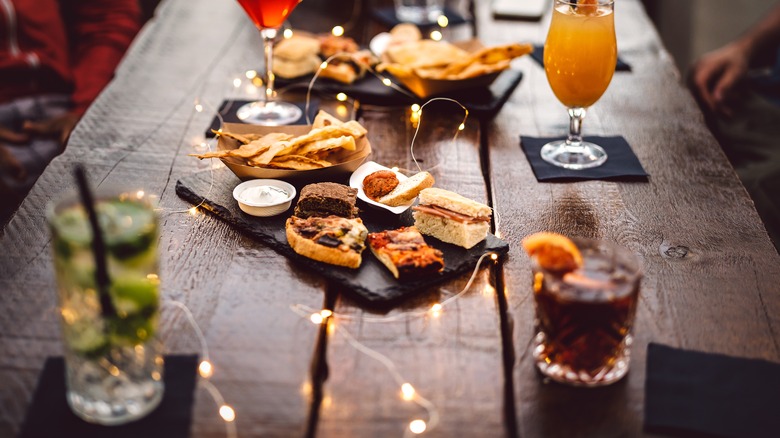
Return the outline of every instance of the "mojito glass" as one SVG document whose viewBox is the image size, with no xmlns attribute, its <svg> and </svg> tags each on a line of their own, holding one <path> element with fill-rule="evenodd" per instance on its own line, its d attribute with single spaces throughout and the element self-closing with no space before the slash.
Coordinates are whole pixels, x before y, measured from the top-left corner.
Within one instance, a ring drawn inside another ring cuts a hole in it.
<svg viewBox="0 0 780 438">
<path fill-rule="evenodd" d="M 113 310 L 107 313 L 102 308 L 95 273 L 95 256 L 92 249 L 92 232 L 87 215 L 76 194 L 66 197 L 48 209 L 47 214 L 53 238 L 54 265 L 56 273 L 66 367 L 67 401 L 76 414 L 87 421 L 107 425 L 122 424 L 142 417 L 159 405 L 164 389 L 162 348 L 156 336 L 159 316 L 158 237 L 157 217 L 150 199 L 143 191 L 98 190 L 95 197 L 96 210 L 104 239 L 110 284 L 108 291 Z"/>
</svg>

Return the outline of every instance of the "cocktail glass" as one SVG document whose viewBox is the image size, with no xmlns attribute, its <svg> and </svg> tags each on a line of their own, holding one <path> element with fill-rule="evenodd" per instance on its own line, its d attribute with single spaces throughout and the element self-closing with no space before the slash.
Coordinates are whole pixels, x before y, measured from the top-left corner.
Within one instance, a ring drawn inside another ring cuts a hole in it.
<svg viewBox="0 0 780 438">
<path fill-rule="evenodd" d="M 637 305 L 642 274 L 638 259 L 631 251 L 606 241 L 581 239 L 573 239 L 582 254 L 583 267 L 571 272 L 552 272 L 543 268 L 533 259 L 533 284 L 536 313 L 536 333 L 533 346 L 533 353 L 538 369 L 545 375 L 556 381 L 579 386 L 601 386 L 616 382 L 628 372 L 632 339 L 632 331 Z"/>
<path fill-rule="evenodd" d="M 108 299 L 102 296 L 96 280 L 96 258 L 92 248 L 92 232 L 87 215 L 77 195 L 68 196 L 47 208 L 47 217 L 53 237 L 53 259 L 56 273 L 66 368 L 67 400 L 75 414 L 87 421 L 107 425 L 122 424 L 142 417 L 153 410 L 160 402 L 164 391 L 162 345 L 156 338 L 159 311 L 158 242 L 157 217 L 150 199 L 143 191 L 99 190 L 95 197 L 96 209 L 106 248 L 106 262 L 109 280 Z"/>
<path fill-rule="evenodd" d="M 568 138 L 551 142 L 543 146 L 540 153 L 544 160 L 556 166 L 576 170 L 601 166 L 607 159 L 607 154 L 601 146 L 582 140 L 581 127 L 587 108 L 596 102 L 606 90 L 614 73 L 617 56 L 616 40 L 614 26 L 614 0 L 579 1 L 554 0 L 552 18 L 544 49 L 544 66 L 549 83 L 558 100 L 568 108 L 570 126 Z"/>
<path fill-rule="evenodd" d="M 265 88 L 262 101 L 251 102 L 240 107 L 237 112 L 237 117 L 244 122 L 266 126 L 286 125 L 296 122 L 302 115 L 302 110 L 292 103 L 275 100 L 273 64 L 273 45 L 279 29 L 288 16 L 301 0 L 237 0 L 259 30 L 263 39 L 265 60 L 264 77 Z"/>
</svg>

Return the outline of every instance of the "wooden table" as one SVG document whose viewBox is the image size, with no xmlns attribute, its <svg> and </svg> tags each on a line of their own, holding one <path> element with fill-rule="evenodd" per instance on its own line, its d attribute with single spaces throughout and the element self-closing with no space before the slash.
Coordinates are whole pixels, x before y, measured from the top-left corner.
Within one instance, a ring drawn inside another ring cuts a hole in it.
<svg viewBox="0 0 780 438">
<path fill-rule="evenodd" d="M 619 50 L 635 71 L 616 74 L 606 95 L 590 110 L 584 126 L 586 134 L 625 135 L 651 177 L 649 183 L 599 182 L 537 183 L 519 145 L 519 135 L 558 135 L 567 128 L 564 110 L 551 92 L 542 69 L 527 57 L 513 65 L 526 75 L 504 108 L 492 121 L 471 118 L 455 144 L 449 140 L 459 113 L 444 107 L 427 113 L 416 152 L 434 172 L 438 185 L 491 204 L 499 212 L 498 233 L 512 246 L 508 260 L 481 270 L 470 290 L 436 316 L 416 314 L 464 287 L 468 274 L 388 313 L 393 322 L 373 323 L 369 312 L 345 300 L 323 278 L 309 274 L 210 215 L 180 213 L 191 207 L 173 193 L 177 179 L 209 167 L 190 157 L 222 98 L 243 95 L 245 82 L 235 89 L 232 82 L 260 63 L 259 37 L 234 1 L 167 0 L 139 36 L 115 78 L 75 130 L 65 153 L 51 164 L 1 236 L 0 269 L 0 437 L 18 432 L 46 355 L 61 354 L 53 272 L 43 206 L 73 184 L 69 175 L 74 162 L 84 162 L 95 184 L 140 185 L 159 196 L 164 209 L 160 244 L 164 298 L 186 302 L 207 337 L 215 370 L 212 381 L 236 411 L 239 436 L 402 436 L 411 419 L 428 417 L 424 408 L 401 399 L 400 387 L 383 364 L 358 351 L 345 334 L 391 360 L 397 372 L 436 407 L 441 420 L 430 436 L 633 436 L 642 434 L 646 345 L 652 341 L 690 349 L 780 361 L 780 261 L 749 198 L 711 134 L 638 1 L 620 0 L 616 13 Z M 519 243 L 525 235 L 542 230 L 613 240 L 635 251 L 646 269 L 636 324 L 631 373 L 623 381 L 603 389 L 581 390 L 542 381 L 527 350 L 534 330 L 530 264 Z M 369 130 L 375 161 L 411 168 L 409 108 L 363 108 L 361 120 Z M 487 0 L 479 0 L 475 6 L 477 35 L 487 44 L 544 40 L 549 17 L 540 23 L 492 20 Z M 170 352 L 198 352 L 198 343 L 181 312 L 164 307 L 162 335 Z M 194 405 L 193 436 L 224 436 L 225 428 L 208 393 L 200 384 Z M 330 327 L 316 325 L 290 310 L 296 303 L 316 309 L 328 307 L 340 315 Z"/>
</svg>

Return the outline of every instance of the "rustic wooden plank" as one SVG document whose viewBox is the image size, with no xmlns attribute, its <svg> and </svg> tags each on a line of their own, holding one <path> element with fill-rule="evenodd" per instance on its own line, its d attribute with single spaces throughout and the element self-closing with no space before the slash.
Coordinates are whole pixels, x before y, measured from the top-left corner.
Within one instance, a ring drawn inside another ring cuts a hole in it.
<svg viewBox="0 0 780 438">
<path fill-rule="evenodd" d="M 4 232 L 0 260 L 0 307 L 0 343 L 5 353 L 0 361 L 0 406 L 0 431 L 18 431 L 45 355 L 60 354 L 58 322 L 56 318 L 53 271 L 42 206 L 73 185 L 69 176 L 71 164 L 80 161 L 86 164 L 93 183 L 140 186 L 160 197 L 162 232 L 160 247 L 164 299 L 176 299 L 188 305 L 208 339 L 215 372 L 212 381 L 236 410 L 238 431 L 241 436 L 287 436 L 303 434 L 308 416 L 308 399 L 300 390 L 307 378 L 316 336 L 301 327 L 306 323 L 288 308 L 291 301 L 318 307 L 322 302 L 323 281 L 296 270 L 273 251 L 241 236 L 223 223 L 202 213 L 186 214 L 187 205 L 172 190 L 178 177 L 209 168 L 188 155 L 200 141 L 217 105 L 224 96 L 242 97 L 250 95 L 244 87 L 234 88 L 233 79 L 242 77 L 244 71 L 261 66 L 260 37 L 236 2 L 165 1 L 134 44 L 110 87 L 102 94 L 74 132 L 65 154 L 54 161 Z M 200 347 L 180 312 L 166 306 L 163 311 L 163 332 L 169 352 L 197 352 Z M 224 436 L 224 425 L 208 392 L 202 386 L 197 390 L 192 429 L 194 436 Z M 197 100 L 206 107 L 201 114 L 193 108 Z"/>
<path fill-rule="evenodd" d="M 438 427 L 430 431 L 430 436 L 505 436 L 503 416 L 503 389 L 500 333 L 493 286 L 490 281 L 487 269 L 482 269 L 468 293 L 445 307 L 440 316 L 423 313 L 434 304 L 463 289 L 468 276 L 430 291 L 419 299 L 385 315 L 393 321 L 379 322 L 371 319 L 380 316 L 368 313 L 350 303 L 342 301 L 335 306 L 336 317 L 328 345 L 328 376 L 317 436 L 401 436 L 413 419 L 429 420 L 427 412 L 413 403 L 402 400 L 400 387 L 383 364 L 360 352 L 341 331 L 345 330 L 361 344 L 383 355 L 393 363 L 398 373 L 436 406 L 440 419 Z M 425 107 L 421 130 L 415 146 L 415 153 L 424 169 L 431 169 L 438 187 L 453 190 L 486 203 L 487 196 L 480 168 L 478 123 L 471 119 L 455 144 L 450 143 L 452 136 L 462 117 L 462 112 L 452 110 L 453 104 L 438 105 L 434 108 Z M 375 150 L 374 159 L 385 165 L 416 169 L 411 161 L 408 148 L 413 132 L 408 120 L 410 112 L 407 108 L 380 113 L 365 111 L 365 119 Z"/>
<path fill-rule="evenodd" d="M 780 261 L 747 195 L 704 123 L 696 105 L 679 81 L 679 75 L 637 1 L 616 4 L 616 13 L 619 54 L 635 67 L 632 74 L 617 73 L 604 97 L 589 112 L 584 124 L 585 135 L 625 135 L 650 176 L 650 183 L 583 182 L 564 184 L 537 183 L 518 142 L 519 135 L 563 135 L 568 127 L 564 108 L 553 96 L 542 69 L 530 60 L 518 61 L 526 76 L 508 104 L 488 128 L 491 174 L 497 208 L 502 218 L 499 231 L 513 248 L 505 269 L 509 316 L 514 323 L 513 342 L 515 347 L 514 384 L 519 433 L 523 436 L 641 436 L 644 394 L 645 348 L 650 341 L 686 348 L 779 361 L 780 295 L 776 286 L 780 278 Z M 543 381 L 536 372 L 528 350 L 534 329 L 530 263 L 518 244 L 525 235 L 542 230 L 556 231 L 571 235 L 605 238 L 631 248 L 643 261 L 645 271 L 632 351 L 632 369 L 626 379 L 608 388 L 595 390 L 575 389 Z M 543 43 L 549 17 L 540 26 L 513 22 L 491 23 L 486 3 L 479 3 L 480 37 L 492 43 L 514 39 Z"/>
</svg>

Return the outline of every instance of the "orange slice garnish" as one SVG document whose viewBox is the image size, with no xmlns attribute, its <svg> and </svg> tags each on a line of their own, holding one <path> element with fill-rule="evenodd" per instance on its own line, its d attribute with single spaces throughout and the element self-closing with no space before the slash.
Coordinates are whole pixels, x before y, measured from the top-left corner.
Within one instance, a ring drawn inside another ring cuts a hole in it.
<svg viewBox="0 0 780 438">
<path fill-rule="evenodd" d="M 583 15 L 590 16 L 595 15 L 598 10 L 598 0 L 579 0 L 577 3 L 577 13 Z"/>
<path fill-rule="evenodd" d="M 543 268 L 547 270 L 559 272 L 568 272 L 573 271 L 581 267 L 583 263 L 581 253 L 575 244 L 567 237 L 557 233 L 547 232 L 538 232 L 523 239 L 522 244 L 529 256 L 534 257 L 539 265 Z"/>
</svg>

